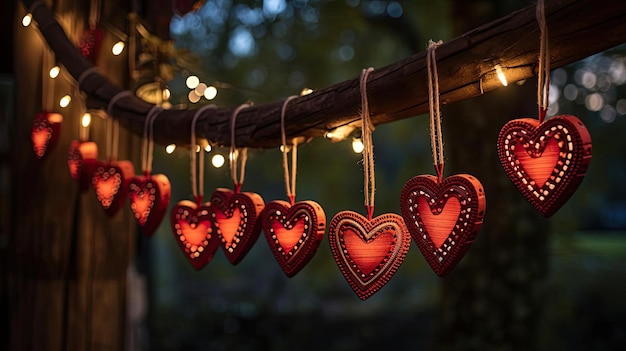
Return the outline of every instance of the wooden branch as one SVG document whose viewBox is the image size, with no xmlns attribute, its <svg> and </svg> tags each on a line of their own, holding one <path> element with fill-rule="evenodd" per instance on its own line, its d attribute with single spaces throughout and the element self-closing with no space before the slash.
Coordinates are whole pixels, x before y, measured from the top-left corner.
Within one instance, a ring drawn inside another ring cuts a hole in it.
<svg viewBox="0 0 626 351">
<path fill-rule="evenodd" d="M 440 46 L 437 50 L 437 63 L 439 71 L 441 102 L 447 104 L 477 96 L 501 86 L 494 71 L 495 64 L 501 64 L 510 83 L 535 76 L 539 44 L 539 33 L 534 6 L 530 6 L 475 29 Z M 546 0 L 546 15 L 549 31 L 551 67 L 557 68 L 626 42 L 626 1 L 611 1 L 599 5 L 597 0 Z M 425 52 L 421 52 L 406 59 L 373 71 L 368 81 L 368 92 L 372 117 L 375 124 L 387 123 L 425 113 L 428 108 L 427 80 L 425 61 Z M 355 122 L 360 104 L 359 83 L 356 77 L 290 101 L 286 116 L 286 130 L 289 137 L 301 136 L 308 138 L 323 136 L 327 131 Z M 236 145 L 251 147 L 275 147 L 280 145 L 280 109 L 282 101 L 255 106 L 242 110 L 237 119 Z M 76 80 L 92 65 L 83 58 L 45 6 L 38 6 L 32 11 L 42 33 L 58 59 Z M 194 111 L 170 110 L 163 112 L 155 122 L 155 138 L 158 143 L 189 143 L 191 121 Z M 208 110 L 198 120 L 197 133 L 217 145 L 230 145 L 230 118 L 234 107 Z M 152 106 L 137 98 L 122 98 L 114 107 L 113 116 L 134 133 L 141 135 L 146 114 Z M 100 74 L 91 74 L 84 78 L 80 87 L 89 97 L 89 107 L 106 108 L 108 103 L 120 90 Z M 35 0 L 22 0 L 28 8 Z"/>
</svg>

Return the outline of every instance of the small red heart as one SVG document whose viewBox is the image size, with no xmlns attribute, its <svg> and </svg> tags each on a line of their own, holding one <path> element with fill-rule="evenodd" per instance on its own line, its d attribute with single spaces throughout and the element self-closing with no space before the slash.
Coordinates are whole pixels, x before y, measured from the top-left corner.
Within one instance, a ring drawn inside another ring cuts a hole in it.
<svg viewBox="0 0 626 351">
<path fill-rule="evenodd" d="M 81 36 L 79 40 L 79 47 L 81 51 L 82 56 L 95 65 L 97 61 L 102 43 L 103 37 L 103 33 L 101 29 L 97 28 L 87 29 Z"/>
<path fill-rule="evenodd" d="M 326 219 L 323 209 L 319 204 L 313 201 L 301 201 L 291 205 L 288 201 L 276 200 L 266 205 L 260 216 L 261 221 L 265 236 L 274 256 L 285 274 L 289 277 L 293 277 L 312 259 L 319 247 L 325 231 Z"/>
<path fill-rule="evenodd" d="M 475 177 L 465 174 L 460 174 L 446 178 L 439 185 L 437 177 L 430 175 L 420 175 L 409 180 L 402 189 L 400 204 L 403 218 L 412 237 L 428 263 L 437 275 L 445 277 L 460 261 L 474 241 L 483 222 L 486 206 L 486 199 L 482 185 Z"/>
<path fill-rule="evenodd" d="M 410 246 L 410 236 L 401 216 L 391 213 L 384 214 L 370 220 L 356 212 L 350 211 L 343 211 L 336 214 L 332 219 L 329 226 L 329 238 L 331 250 L 335 260 L 343 275 L 353 290 L 361 300 L 367 299 L 383 287 L 393 276 L 405 258 Z"/>
<path fill-rule="evenodd" d="M 235 192 L 229 189 L 219 188 L 214 191 L 211 197 L 211 202 L 213 217 L 213 224 L 221 246 L 227 258 L 231 264 L 235 265 L 239 263 L 252 247 L 258 238 L 261 228 L 261 223 L 257 224 L 257 220 L 258 216 L 265 206 L 264 202 L 259 194 L 248 192 Z"/>
<path fill-rule="evenodd" d="M 219 244 L 218 238 L 214 233 L 212 222 L 211 207 L 210 203 L 193 202 L 188 200 L 179 201 L 172 210 L 170 218 L 174 236 L 180 248 L 191 265 L 197 270 L 199 270 L 211 261 Z"/>
<path fill-rule="evenodd" d="M 44 111 L 36 115 L 33 121 L 33 125 L 31 133 L 31 139 L 33 143 L 33 149 L 37 158 L 41 159 L 45 157 L 48 149 L 53 149 L 57 142 L 59 137 L 61 124 L 63 119 L 62 115 L 58 113 L 48 112 Z"/>
<path fill-rule="evenodd" d="M 141 176 L 137 176 L 132 179 L 129 186 L 129 190 L 130 208 L 142 231 L 145 236 L 150 237 L 156 230 L 160 224 L 167 210 L 169 204 L 171 193 L 171 186 L 168 178 L 164 175 L 160 174 L 155 175 Z"/>
<path fill-rule="evenodd" d="M 97 164 L 98 148 L 96 142 L 90 142 L 73 140 L 70 144 L 68 155 L 68 166 L 71 177 L 79 183 L 79 188 L 81 192 L 86 191 L 90 183 Z"/>
<path fill-rule="evenodd" d="M 134 169 L 133 164 L 129 161 L 118 161 L 109 163 L 103 162 L 98 162 L 92 178 L 92 184 L 95 190 L 97 198 L 107 214 L 112 218 L 122 206 L 127 197 L 129 185 L 131 180 L 134 176 Z"/>
<path fill-rule="evenodd" d="M 517 119 L 510 121 L 501 129 L 498 139 L 498 153 L 500 161 L 507 175 L 512 181 L 516 187 L 541 215 L 547 218 L 551 216 L 570 198 L 582 181 L 592 157 L 592 147 L 591 138 L 588 131 L 582 122 L 574 116 L 567 115 L 553 117 L 541 123 L 535 119 L 529 118 Z"/>
</svg>

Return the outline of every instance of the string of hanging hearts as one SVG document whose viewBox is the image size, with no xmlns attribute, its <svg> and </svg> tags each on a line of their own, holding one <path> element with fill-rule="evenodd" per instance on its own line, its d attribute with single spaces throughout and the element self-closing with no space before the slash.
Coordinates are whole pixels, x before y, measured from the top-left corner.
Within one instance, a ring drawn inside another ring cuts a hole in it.
<svg viewBox="0 0 626 351">
<path fill-rule="evenodd" d="M 486 195 L 480 180 L 469 174 L 445 175 L 444 140 L 437 63 L 437 48 L 443 43 L 431 41 L 425 53 L 430 122 L 429 130 L 435 175 L 420 174 L 406 181 L 399 195 L 400 214 L 386 213 L 375 216 L 375 153 L 372 136 L 375 128 L 371 119 L 367 84 L 379 78 L 373 68 L 364 69 L 359 78 L 361 134 L 365 215 L 351 210 L 341 211 L 333 216 L 328 225 L 328 241 L 334 260 L 348 284 L 360 299 L 364 300 L 375 294 L 390 281 L 402 264 L 413 240 L 429 265 L 438 276 L 446 276 L 457 266 L 477 238 L 486 215 Z M 297 162 L 299 138 L 287 134 L 286 122 L 289 104 L 296 96 L 284 100 L 280 109 L 281 151 L 286 200 L 277 199 L 266 203 L 258 193 L 243 191 L 248 149 L 236 146 L 237 116 L 251 104 L 243 104 L 234 109 L 230 117 L 230 149 L 229 166 L 233 187 L 214 189 L 207 203 L 204 199 L 204 156 L 195 131 L 199 117 L 215 105 L 208 105 L 196 110 L 190 125 L 190 181 L 193 200 L 179 200 L 170 212 L 171 229 L 175 241 L 193 268 L 200 269 L 210 263 L 219 247 L 232 265 L 240 263 L 256 242 L 262 231 L 279 266 L 288 278 L 296 275 L 314 258 L 326 231 L 326 215 L 321 205 L 313 200 L 296 201 Z M 537 118 L 512 119 L 502 127 L 497 140 L 498 155 L 505 172 L 519 191 L 542 216 L 550 217 L 568 200 L 582 181 L 591 159 L 591 138 L 583 123 L 573 115 L 547 116 L 549 96 L 549 40 L 544 1 L 539 0 L 535 10 L 540 31 L 538 65 Z M 133 163 L 118 159 L 119 124 L 111 118 L 106 119 L 106 158 L 99 161 L 97 144 L 89 139 L 89 123 L 83 123 L 78 139 L 71 142 L 68 160 L 71 177 L 76 180 L 82 192 L 92 185 L 98 201 L 108 216 L 115 216 L 128 199 L 134 217 L 144 235 L 151 237 L 166 216 L 172 187 L 164 174 L 151 174 L 154 148 L 154 127 L 163 108 L 155 106 L 150 109 L 144 122 L 141 156 L 141 175 L 135 175 Z M 62 118 L 53 114 L 49 96 L 42 100 L 43 112 L 35 118 L 32 135 L 35 156 L 41 160 L 56 141 Z M 109 101 L 106 111 L 110 118 L 117 104 L 134 96 L 132 91 L 121 91 Z M 91 9 L 89 42 L 97 42 L 98 9 Z M 94 73 L 95 69 L 83 73 L 77 83 L 78 88 L 87 76 Z M 49 93 L 55 88 L 46 77 L 43 83 Z M 87 46 L 89 53 L 97 47 Z M 495 71 L 500 75 L 502 66 Z"/>
</svg>

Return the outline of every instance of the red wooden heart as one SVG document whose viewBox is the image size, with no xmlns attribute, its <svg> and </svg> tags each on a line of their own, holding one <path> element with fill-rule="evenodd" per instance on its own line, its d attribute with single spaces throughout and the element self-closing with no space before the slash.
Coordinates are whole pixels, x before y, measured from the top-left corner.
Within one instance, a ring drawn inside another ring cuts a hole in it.
<svg viewBox="0 0 626 351">
<path fill-rule="evenodd" d="M 258 216 L 265 206 L 264 202 L 259 194 L 248 192 L 237 193 L 229 189 L 219 188 L 214 191 L 211 197 L 211 202 L 213 217 L 213 224 L 221 246 L 229 262 L 234 265 L 238 264 L 252 247 L 258 238 L 261 228 L 261 224 L 257 222 Z"/>
<path fill-rule="evenodd" d="M 101 29 L 97 28 L 93 28 L 85 31 L 81 36 L 79 40 L 79 45 L 82 55 L 90 62 L 95 65 L 97 61 L 101 47 L 103 38 L 103 33 Z"/>
<path fill-rule="evenodd" d="M 343 211 L 336 214 L 332 219 L 329 226 L 329 238 L 331 250 L 335 260 L 343 275 L 353 290 L 361 300 L 365 300 L 377 292 L 390 280 L 404 260 L 410 246 L 410 236 L 401 216 L 391 213 L 384 214 L 369 220 L 365 217 L 353 211 Z"/>
<path fill-rule="evenodd" d="M 81 192 L 87 190 L 90 183 L 97 164 L 98 148 L 96 142 L 90 142 L 73 140 L 70 144 L 68 155 L 68 166 L 71 177 L 79 183 L 79 188 Z"/>
<path fill-rule="evenodd" d="M 445 276 L 457 265 L 474 241 L 483 222 L 486 206 L 486 199 L 482 185 L 476 178 L 466 174 L 460 174 L 446 178 L 438 185 L 437 177 L 430 175 L 420 175 L 409 180 L 402 189 L 400 203 L 403 218 L 412 237 L 428 263 L 436 274 L 440 276 Z"/>
<path fill-rule="evenodd" d="M 48 112 L 44 111 L 36 115 L 33 121 L 33 125 L 31 133 L 31 139 L 33 143 L 33 149 L 37 158 L 41 159 L 45 157 L 48 149 L 52 149 L 56 144 L 59 137 L 61 124 L 63 119 L 62 115 L 58 113 Z"/>
<path fill-rule="evenodd" d="M 177 203 L 172 210 L 170 218 L 173 234 L 181 250 L 191 265 L 197 270 L 199 270 L 211 261 L 219 244 L 218 238 L 214 233 L 212 222 L 211 207 L 210 203 L 193 202 L 188 200 L 184 200 Z"/>
<path fill-rule="evenodd" d="M 529 118 L 518 119 L 510 121 L 501 129 L 498 139 L 498 153 L 500 161 L 508 176 L 517 188 L 543 217 L 550 217 L 568 200 L 583 180 L 584 176 L 592 157 L 592 142 L 588 131 L 582 122 L 574 116 L 568 115 L 554 116 L 540 124 L 538 120 Z"/>
<path fill-rule="evenodd" d="M 167 210 L 169 204 L 171 193 L 171 186 L 168 178 L 162 174 L 155 174 L 157 175 L 137 176 L 132 179 L 129 186 L 129 190 L 130 208 L 142 231 L 145 236 L 150 237 L 156 230 L 160 224 Z"/>
<path fill-rule="evenodd" d="M 131 180 L 134 176 L 134 169 L 133 164 L 129 161 L 118 161 L 108 163 L 99 161 L 92 178 L 92 184 L 95 190 L 97 198 L 107 214 L 112 218 L 122 206 L 127 197 L 129 185 Z"/>
<path fill-rule="evenodd" d="M 297 202 L 293 205 L 286 201 L 276 200 L 266 205 L 260 215 L 260 219 L 265 236 L 274 256 L 283 271 L 288 277 L 292 277 L 300 271 L 314 256 L 324 235 L 326 223 L 326 218 L 322 207 L 314 201 L 305 201 Z"/>
</svg>

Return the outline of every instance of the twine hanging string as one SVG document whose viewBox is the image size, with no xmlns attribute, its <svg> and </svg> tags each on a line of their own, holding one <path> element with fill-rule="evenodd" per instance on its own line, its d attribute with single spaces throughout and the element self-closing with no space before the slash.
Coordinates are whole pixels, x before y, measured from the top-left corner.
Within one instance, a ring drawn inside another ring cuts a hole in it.
<svg viewBox="0 0 626 351">
<path fill-rule="evenodd" d="M 434 164 L 439 184 L 443 179 L 444 162 L 441 115 L 440 108 L 440 100 L 438 76 L 435 51 L 437 47 L 443 43 L 442 41 L 434 42 L 430 39 L 427 51 L 428 90 L 429 94 L 430 133 L 431 141 L 431 147 L 433 155 Z"/>
<path fill-rule="evenodd" d="M 368 76 L 374 69 L 371 67 L 362 70 L 360 81 L 361 109 L 362 133 L 363 144 L 364 146 L 363 153 L 364 181 L 364 189 L 365 207 L 367 212 L 368 220 L 372 219 L 374 211 L 375 187 L 375 173 L 373 148 L 372 133 L 375 129 L 370 116 L 366 84 Z"/>
<path fill-rule="evenodd" d="M 42 74 L 42 78 L 43 80 L 42 85 L 44 89 L 42 93 L 42 106 L 45 111 L 52 112 L 54 105 L 54 92 L 55 84 L 54 79 L 50 77 L 49 72 L 50 68 L 54 65 L 54 54 L 50 48 L 44 47 L 43 51 Z"/>
<path fill-rule="evenodd" d="M 113 118 L 113 109 L 118 101 L 125 97 L 135 96 L 132 91 L 125 90 L 117 93 L 110 101 L 107 107 L 107 113 L 109 117 L 107 120 L 107 141 L 106 147 L 107 155 L 111 161 L 115 161 L 117 158 L 119 139 L 119 121 Z"/>
<path fill-rule="evenodd" d="M 95 29 L 100 17 L 101 4 L 100 0 L 91 0 L 90 5 L 89 20 L 89 27 L 92 31 L 93 30 Z"/>
<path fill-rule="evenodd" d="M 152 170 L 153 152 L 154 148 L 153 131 L 153 126 L 154 122 L 163 109 L 157 106 L 153 106 L 148 112 L 146 118 L 144 122 L 143 141 L 141 159 L 141 166 L 145 176 L 149 177 Z"/>
<path fill-rule="evenodd" d="M 235 134 L 236 120 L 237 116 L 242 109 L 246 108 L 251 106 L 245 103 L 236 108 L 233 112 L 231 118 L 231 133 L 230 156 L 229 154 L 231 176 L 235 189 L 235 193 L 239 193 L 242 185 L 244 181 L 245 173 L 245 169 L 247 158 L 247 148 L 241 148 L 241 155 L 239 155 L 239 151 L 236 147 L 235 140 L 236 132 Z M 239 156 L 241 156 L 241 169 L 238 176 L 238 166 Z"/>
<path fill-rule="evenodd" d="M 196 124 L 198 119 L 202 114 L 205 111 L 212 108 L 216 108 L 216 105 L 205 105 L 196 111 L 192 119 L 191 126 L 190 164 L 190 173 L 192 193 L 197 204 L 201 204 L 204 194 L 204 153 L 200 149 L 199 156 L 199 164 L 197 164 L 196 157 L 197 153 L 196 138 Z M 200 182 L 197 181 L 199 177 Z"/>
<path fill-rule="evenodd" d="M 542 123 L 544 119 L 549 106 L 549 96 L 550 64 L 548 38 L 548 33 L 547 24 L 545 16 L 545 7 L 544 0 L 538 0 L 536 10 L 536 15 L 540 30 L 540 49 L 538 63 L 538 90 L 537 94 L 538 104 L 538 110 L 539 122 Z"/>
<path fill-rule="evenodd" d="M 297 140 L 293 139 L 292 143 L 291 180 L 290 178 L 288 160 L 287 154 L 288 152 L 286 139 L 285 122 L 285 115 L 287 104 L 292 100 L 298 97 L 297 95 L 289 96 L 282 104 L 281 113 L 281 129 L 282 151 L 283 164 L 286 192 L 292 206 L 293 206 L 295 202 L 296 190 L 297 154 Z"/>
</svg>

